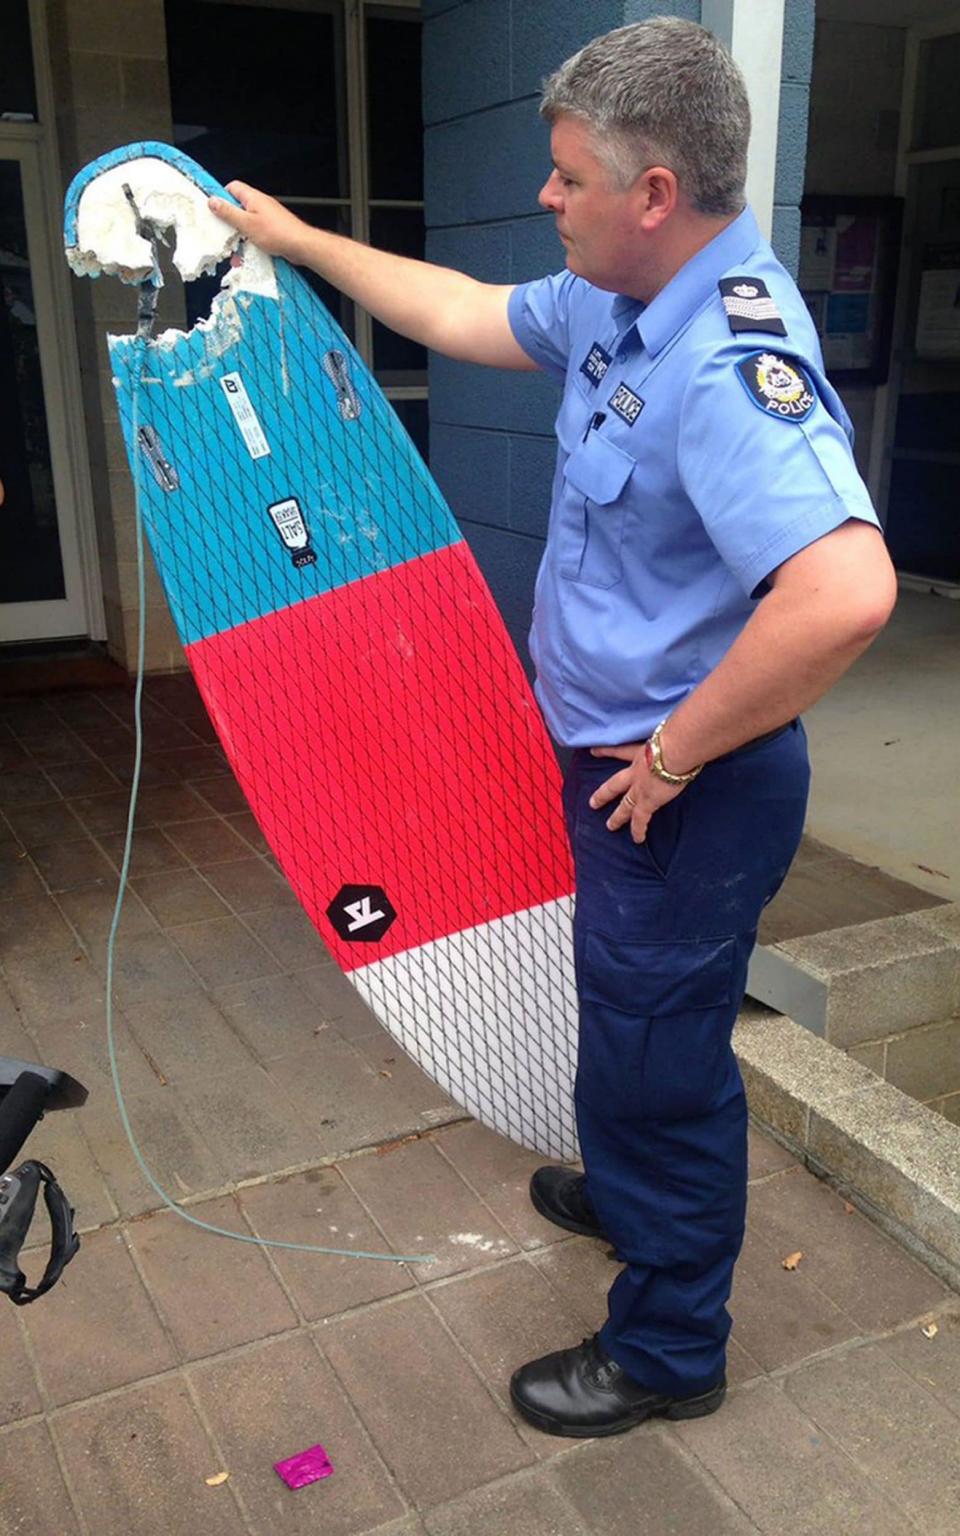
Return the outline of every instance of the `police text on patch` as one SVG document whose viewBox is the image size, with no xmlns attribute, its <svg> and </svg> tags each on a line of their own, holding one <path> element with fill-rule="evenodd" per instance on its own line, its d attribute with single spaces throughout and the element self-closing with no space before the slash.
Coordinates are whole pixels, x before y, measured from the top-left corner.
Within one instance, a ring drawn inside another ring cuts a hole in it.
<svg viewBox="0 0 960 1536">
<path fill-rule="evenodd" d="M 615 390 L 608 403 L 611 409 L 629 425 L 634 424 L 644 407 L 644 401 L 630 390 L 627 385 L 621 384 Z"/>
</svg>

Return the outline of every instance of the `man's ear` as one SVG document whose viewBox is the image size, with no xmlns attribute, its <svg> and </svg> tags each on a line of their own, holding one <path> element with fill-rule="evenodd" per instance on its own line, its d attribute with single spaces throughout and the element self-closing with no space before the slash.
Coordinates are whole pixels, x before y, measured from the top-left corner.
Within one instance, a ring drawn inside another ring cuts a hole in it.
<svg viewBox="0 0 960 1536">
<path fill-rule="evenodd" d="M 664 166 L 655 165 L 642 172 L 631 189 L 631 193 L 636 199 L 636 211 L 641 227 L 650 232 L 655 231 L 672 214 L 679 200 L 679 189 L 676 174 Z"/>
</svg>

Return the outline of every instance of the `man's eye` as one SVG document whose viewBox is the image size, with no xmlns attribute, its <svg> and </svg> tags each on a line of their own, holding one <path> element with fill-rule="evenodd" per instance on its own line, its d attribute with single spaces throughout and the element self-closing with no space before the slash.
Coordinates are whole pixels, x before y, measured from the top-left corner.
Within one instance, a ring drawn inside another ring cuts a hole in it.
<svg viewBox="0 0 960 1536">
<path fill-rule="evenodd" d="M 561 184 L 565 189 L 575 185 L 574 179 L 560 175 L 559 178 Z"/>
</svg>

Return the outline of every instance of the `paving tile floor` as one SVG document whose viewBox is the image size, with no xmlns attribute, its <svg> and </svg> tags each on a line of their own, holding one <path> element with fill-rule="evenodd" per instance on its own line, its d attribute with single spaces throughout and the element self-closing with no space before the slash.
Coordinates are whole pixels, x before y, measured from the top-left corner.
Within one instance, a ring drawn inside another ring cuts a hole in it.
<svg viewBox="0 0 960 1536">
<path fill-rule="evenodd" d="M 117 1118 L 104 1043 L 104 957 L 133 749 L 125 690 L 63 694 L 0 707 L 0 1052 L 67 1067 L 91 1089 L 85 1108 L 48 1115 L 27 1146 L 54 1166 L 77 1206 L 84 1246 L 58 1288 L 31 1309 L 0 1309 L 0 1536 L 208 1536 L 323 1532 L 325 1536 L 664 1536 L 856 1536 L 868 1532 L 956 1536 L 960 1522 L 960 1300 L 775 1143 L 752 1129 L 749 1227 L 731 1302 L 730 1396 L 716 1416 L 686 1425 L 651 1424 L 610 1442 L 574 1443 L 538 1434 L 509 1409 L 508 1376 L 521 1360 L 577 1340 L 597 1326 L 616 1266 L 604 1244 L 567 1236 L 535 1215 L 525 1192 L 535 1158 L 470 1122 L 398 1052 L 301 922 L 230 776 L 188 679 L 166 677 L 147 686 L 150 737 L 133 883 L 117 951 L 118 1047 L 129 1108 L 150 1166 L 196 1218 L 251 1236 L 435 1256 L 433 1265 L 389 1264 L 234 1244 L 191 1228 L 164 1209 L 134 1163 Z M 335 1476 L 292 1494 L 271 1464 L 319 1440 L 331 1451 Z M 801 1250 L 795 1272 L 781 1261 Z"/>
</svg>

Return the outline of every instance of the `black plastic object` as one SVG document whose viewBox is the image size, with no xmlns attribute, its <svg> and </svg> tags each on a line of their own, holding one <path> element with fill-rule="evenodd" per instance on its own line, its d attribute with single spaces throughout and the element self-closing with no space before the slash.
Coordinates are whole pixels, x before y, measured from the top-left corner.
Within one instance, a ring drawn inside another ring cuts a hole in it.
<svg viewBox="0 0 960 1536">
<path fill-rule="evenodd" d="M 60 1277 L 63 1270 L 79 1249 L 80 1241 L 73 1227 L 74 1210 L 47 1165 L 30 1159 L 11 1172 L 0 1175 L 0 1292 L 6 1292 L 16 1305 L 26 1305 L 47 1292 Z M 30 1228 L 41 1183 L 51 1227 L 51 1252 L 43 1275 L 36 1286 L 29 1287 L 19 1265 L 19 1255 Z"/>
<path fill-rule="evenodd" d="M 80 1106 L 86 1101 L 87 1090 L 67 1073 L 10 1057 L 0 1057 L 0 1173 L 9 1167 L 36 1123 L 47 1110 Z"/>
<path fill-rule="evenodd" d="M 0 1057 L 0 1292 L 6 1292 L 17 1305 L 28 1304 L 51 1288 L 80 1246 L 73 1225 L 74 1212 L 51 1170 L 38 1160 L 27 1160 L 11 1173 L 6 1172 L 40 1118 L 49 1109 L 81 1106 L 88 1095 L 83 1085 L 64 1072 L 14 1058 Z M 51 1252 L 44 1274 L 36 1287 L 29 1287 L 19 1265 L 19 1254 L 29 1232 L 41 1184 L 51 1227 Z"/>
</svg>

